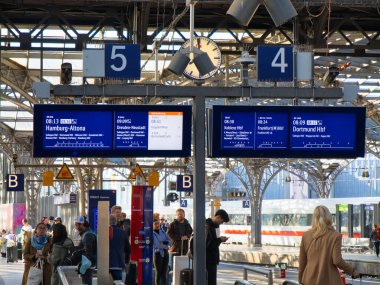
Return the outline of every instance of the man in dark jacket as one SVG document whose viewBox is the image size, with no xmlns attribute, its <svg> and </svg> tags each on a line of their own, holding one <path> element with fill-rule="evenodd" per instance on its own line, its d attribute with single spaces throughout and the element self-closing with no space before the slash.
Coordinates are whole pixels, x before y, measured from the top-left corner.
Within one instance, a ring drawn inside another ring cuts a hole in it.
<svg viewBox="0 0 380 285">
<path fill-rule="evenodd" d="M 82 255 L 88 258 L 91 262 L 91 267 L 86 270 L 83 274 L 81 272 L 82 284 L 92 285 L 92 281 L 93 271 L 96 265 L 97 245 L 97 238 L 95 233 L 90 230 L 90 225 L 84 216 L 78 216 L 75 220 L 75 226 L 79 233 L 81 237 L 81 242 L 80 240 L 79 248 L 83 248 L 84 251 Z"/>
<path fill-rule="evenodd" d="M 114 205 L 111 209 L 111 214 L 115 216 L 117 220 L 117 224 L 116 225 L 124 231 L 127 236 L 125 248 L 126 248 L 125 255 L 125 263 L 128 265 L 130 261 L 131 248 L 129 240 L 130 236 L 130 219 L 126 219 L 126 216 L 124 216 L 122 211 L 122 207 L 117 205 Z"/>
<path fill-rule="evenodd" d="M 206 220 L 206 267 L 208 274 L 208 285 L 217 285 L 217 266 L 219 263 L 219 247 L 222 242 L 226 242 L 228 238 L 224 236 L 217 237 L 216 232 L 216 228 L 220 228 L 218 227 L 225 222 L 229 222 L 229 216 L 225 210 L 220 209 L 215 213 L 214 217 L 210 218 Z"/>
<path fill-rule="evenodd" d="M 110 215 L 109 243 L 109 269 L 114 281 L 117 280 L 122 280 L 122 273 L 125 268 L 125 256 L 127 249 L 126 247 L 128 238 L 126 233 L 117 225 L 117 219 L 115 215 Z"/>
<path fill-rule="evenodd" d="M 176 210 L 176 218 L 169 226 L 167 233 L 173 242 L 173 244 L 170 251 L 176 255 L 186 255 L 188 250 L 188 242 L 190 238 L 193 231 L 192 228 L 187 219 L 185 219 L 185 213 L 183 209 L 180 208 Z"/>
</svg>

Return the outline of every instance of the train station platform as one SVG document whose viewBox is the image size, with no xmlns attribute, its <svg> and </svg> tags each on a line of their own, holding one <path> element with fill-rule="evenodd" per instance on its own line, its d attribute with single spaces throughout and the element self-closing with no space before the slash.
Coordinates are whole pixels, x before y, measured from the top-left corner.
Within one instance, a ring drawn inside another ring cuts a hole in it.
<svg viewBox="0 0 380 285">
<path fill-rule="evenodd" d="M 21 284 L 24 268 L 24 264 L 20 261 L 16 263 L 6 263 L 6 258 L 0 258 L 0 285 L 17 285 Z M 219 268 L 218 275 L 218 284 L 222 285 L 233 284 L 237 280 L 243 280 L 243 272 L 238 265 L 233 265 L 229 266 L 222 263 Z M 97 284 L 95 278 L 93 285 Z"/>
<path fill-rule="evenodd" d="M 223 244 L 220 247 L 220 257 L 222 261 L 229 262 L 256 264 L 273 266 L 277 263 L 287 263 L 288 267 L 298 268 L 299 247 L 268 246 L 264 245 L 260 247 L 249 247 L 245 245 Z M 344 259 L 360 272 L 366 275 L 371 275 L 380 276 L 380 257 L 378 257 L 370 250 L 360 253 L 342 253 Z"/>
<path fill-rule="evenodd" d="M 298 267 L 298 247 L 282 247 L 274 246 L 250 247 L 242 245 L 222 244 L 220 248 L 221 252 L 221 263 L 218 268 L 218 285 L 235 284 L 235 281 L 244 279 L 244 267 L 247 265 L 252 268 L 263 268 L 264 270 L 273 269 L 273 265 L 278 262 L 287 263 L 289 267 Z M 343 253 L 343 257 L 362 273 L 368 275 L 380 275 L 377 271 L 380 271 L 380 258 L 370 252 L 359 254 Z M 6 258 L 0 258 L 0 285 L 14 285 L 21 284 L 22 276 L 25 264 L 20 261 L 17 263 L 6 263 Z M 256 285 L 265 284 L 269 284 L 265 276 L 248 271 L 248 279 Z M 296 281 L 298 276 L 297 268 L 288 268 L 286 271 L 286 280 L 291 280 Z M 366 278 L 362 283 L 367 285 L 372 284 L 380 285 L 380 279 L 376 278 Z M 275 278 L 273 284 L 283 284 L 285 279 Z M 346 284 L 356 284 L 357 282 L 350 281 Z M 97 284 L 95 279 L 94 285 Z"/>
</svg>

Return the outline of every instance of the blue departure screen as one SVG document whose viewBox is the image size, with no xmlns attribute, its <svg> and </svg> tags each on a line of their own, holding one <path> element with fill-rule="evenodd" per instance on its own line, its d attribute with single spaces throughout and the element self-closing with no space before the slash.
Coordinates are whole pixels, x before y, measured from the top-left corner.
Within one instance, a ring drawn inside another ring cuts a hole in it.
<svg viewBox="0 0 380 285">
<path fill-rule="evenodd" d="M 225 157 L 282 158 L 353 158 L 363 156 L 365 149 L 365 122 L 366 118 L 365 108 L 355 107 L 333 107 L 271 106 L 214 106 L 208 113 L 208 122 L 213 125 L 208 128 L 208 156 L 213 157 Z"/>
<path fill-rule="evenodd" d="M 34 120 L 33 125 L 34 129 L 33 150 L 34 157 L 186 157 L 191 155 L 192 106 L 166 105 L 93 105 L 77 104 L 71 105 L 37 104 L 34 107 Z"/>
<path fill-rule="evenodd" d="M 148 149 L 148 112 L 115 112 L 115 148 L 126 149 Z"/>
<path fill-rule="evenodd" d="M 256 115 L 255 125 L 256 129 L 255 134 L 255 148 L 263 150 L 264 149 L 286 149 L 288 145 L 288 113 L 278 113 L 274 112 L 270 113 L 268 112 L 264 113 L 258 112 L 254 114 Z"/>
<path fill-rule="evenodd" d="M 240 148 L 247 149 L 279 149 L 287 147 L 288 137 L 288 113 L 238 112 L 223 112 L 221 117 L 222 121 L 222 125 L 221 148 L 226 149 Z"/>
<path fill-rule="evenodd" d="M 237 148 L 254 149 L 254 113 L 244 112 L 222 112 L 222 148 L 228 149 L 229 148 Z"/>
<path fill-rule="evenodd" d="M 300 150 L 321 149 L 351 150 L 355 148 L 356 142 L 356 128 L 351 126 L 356 126 L 356 118 L 355 114 L 345 113 L 340 113 L 336 114 L 332 113 L 291 113 L 290 116 L 291 129 L 290 146 L 291 148 Z"/>
<path fill-rule="evenodd" d="M 43 147 L 47 149 L 79 149 L 83 148 L 90 149 L 112 149 L 112 128 L 108 127 L 112 125 L 112 112 L 82 111 L 78 112 L 46 111 L 43 114 L 44 125 L 43 134 Z"/>
</svg>

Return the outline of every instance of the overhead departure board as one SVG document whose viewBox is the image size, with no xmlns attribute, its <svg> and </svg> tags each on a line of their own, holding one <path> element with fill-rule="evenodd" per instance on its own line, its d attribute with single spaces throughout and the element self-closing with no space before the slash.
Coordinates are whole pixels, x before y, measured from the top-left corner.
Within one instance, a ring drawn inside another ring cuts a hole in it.
<svg viewBox="0 0 380 285">
<path fill-rule="evenodd" d="M 34 157 L 58 157 L 62 156 L 71 157 L 180 157 L 191 156 L 191 106 L 182 106 L 116 105 L 35 105 L 34 110 Z"/>
<path fill-rule="evenodd" d="M 209 118 L 208 139 L 208 154 L 212 157 L 252 157 L 327 158 L 347 158 L 364 156 L 365 132 L 365 108 L 347 107 L 312 107 L 264 106 L 215 106 L 208 113 Z"/>
</svg>

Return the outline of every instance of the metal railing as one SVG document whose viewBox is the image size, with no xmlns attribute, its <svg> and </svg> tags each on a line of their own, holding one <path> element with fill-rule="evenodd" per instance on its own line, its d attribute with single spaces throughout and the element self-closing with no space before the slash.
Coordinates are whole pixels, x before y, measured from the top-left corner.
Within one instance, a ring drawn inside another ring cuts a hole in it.
<svg viewBox="0 0 380 285">
<path fill-rule="evenodd" d="M 266 270 L 268 269 L 263 269 L 250 266 L 244 266 L 243 269 L 243 279 L 247 281 L 248 279 L 248 271 L 250 271 L 258 274 L 263 275 L 268 279 L 268 285 L 273 285 L 273 273 L 272 269 Z"/>
<path fill-rule="evenodd" d="M 82 278 L 78 277 L 78 266 L 59 266 L 57 269 L 58 274 L 61 281 L 63 285 L 73 285 L 82 284 L 81 279 Z"/>
</svg>

